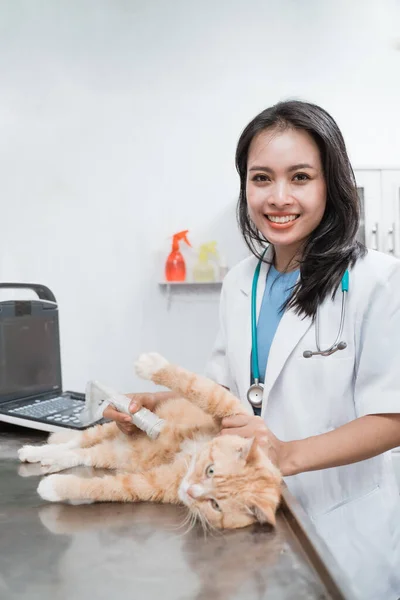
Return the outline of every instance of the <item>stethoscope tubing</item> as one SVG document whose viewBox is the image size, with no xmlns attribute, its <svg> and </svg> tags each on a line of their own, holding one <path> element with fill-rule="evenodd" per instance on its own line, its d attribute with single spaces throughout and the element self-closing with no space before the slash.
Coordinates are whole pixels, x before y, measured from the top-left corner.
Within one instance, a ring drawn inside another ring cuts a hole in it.
<svg viewBox="0 0 400 600">
<path fill-rule="evenodd" d="M 346 269 L 341 281 L 341 287 L 342 295 L 340 325 L 335 341 L 330 347 L 325 350 L 321 350 L 320 343 L 320 333 L 319 310 L 317 310 L 315 328 L 315 338 L 317 351 L 313 351 L 307 350 L 303 352 L 303 358 L 310 358 L 317 355 L 325 357 L 332 355 L 334 353 L 347 347 L 346 342 L 340 340 L 343 333 L 346 310 L 346 299 L 349 288 L 349 273 Z M 251 300 L 251 317 L 252 339 L 252 352 L 251 356 L 252 370 L 252 378 L 255 382 L 250 387 L 247 395 L 250 402 L 250 391 L 257 387 L 260 392 L 263 388 L 263 384 L 259 383 L 258 345 L 257 334 L 257 290 L 260 271 L 264 256 L 267 250 L 265 249 L 256 267 L 253 278 Z M 258 402 L 253 406 L 260 406 L 259 400 Z"/>
</svg>

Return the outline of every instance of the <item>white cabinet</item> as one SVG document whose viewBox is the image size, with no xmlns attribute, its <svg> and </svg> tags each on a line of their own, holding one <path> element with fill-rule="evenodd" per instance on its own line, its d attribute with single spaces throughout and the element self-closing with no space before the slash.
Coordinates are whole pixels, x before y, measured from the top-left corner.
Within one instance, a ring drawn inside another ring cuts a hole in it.
<svg viewBox="0 0 400 600">
<path fill-rule="evenodd" d="M 385 234 L 384 243 L 384 251 L 392 254 L 397 257 L 400 257 L 400 171 L 398 170 L 382 171 L 382 220 Z"/>
<path fill-rule="evenodd" d="M 394 255 L 400 258 L 400 169 L 355 169 L 356 182 L 362 210 L 358 239 L 370 248 Z"/>
<path fill-rule="evenodd" d="M 400 169 L 355 169 L 355 174 L 362 213 L 358 239 L 368 247 L 387 253 L 400 258 Z M 394 465 L 400 488 L 400 447 L 393 454 Z"/>
</svg>

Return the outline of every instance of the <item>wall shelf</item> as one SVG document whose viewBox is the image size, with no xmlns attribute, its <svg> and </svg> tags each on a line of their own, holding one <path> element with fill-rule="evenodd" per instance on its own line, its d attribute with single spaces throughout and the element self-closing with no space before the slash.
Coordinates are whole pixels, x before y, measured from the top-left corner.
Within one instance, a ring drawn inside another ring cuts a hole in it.
<svg viewBox="0 0 400 600">
<path fill-rule="evenodd" d="M 161 281 L 159 283 L 160 286 L 182 286 L 180 287 L 189 286 L 220 286 L 222 285 L 222 281 L 199 282 L 193 281 L 175 282 Z"/>
<path fill-rule="evenodd" d="M 198 290 L 203 289 L 203 291 L 211 290 L 215 290 L 221 287 L 223 282 L 221 281 L 200 282 L 192 281 L 177 282 L 159 281 L 159 285 L 162 289 L 166 291 L 167 295 L 167 305 L 169 309 L 171 302 L 171 295 L 172 289 L 181 292 L 185 290 L 192 292 L 196 292 Z"/>
</svg>

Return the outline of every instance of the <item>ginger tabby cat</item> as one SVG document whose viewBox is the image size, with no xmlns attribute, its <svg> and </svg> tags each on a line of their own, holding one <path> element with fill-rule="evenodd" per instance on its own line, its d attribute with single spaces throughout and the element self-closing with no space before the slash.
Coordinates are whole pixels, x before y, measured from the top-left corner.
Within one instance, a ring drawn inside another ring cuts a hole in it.
<svg viewBox="0 0 400 600">
<path fill-rule="evenodd" d="M 19 452 L 20 461 L 41 462 L 43 473 L 53 473 L 79 465 L 118 470 L 117 472 L 103 477 L 82 478 L 72 474 L 50 475 L 39 482 L 38 493 L 43 499 L 53 502 L 83 503 L 104 501 L 135 502 L 143 501 L 182 504 L 186 505 L 194 517 L 213 527 L 231 529 L 247 526 L 255 522 L 275 524 L 275 515 L 280 499 L 281 474 L 255 441 L 233 435 L 218 436 L 222 418 L 235 414 L 247 414 L 245 409 L 229 391 L 212 381 L 171 364 L 157 353 L 141 355 L 136 365 L 137 375 L 169 388 L 176 393 L 176 397 L 160 402 L 154 411 L 167 422 L 157 440 L 151 440 L 140 430 L 130 437 L 121 433 L 114 422 L 95 426 L 82 432 L 68 431 L 55 433 L 50 436 L 49 443 L 41 446 L 24 446 Z"/>
</svg>

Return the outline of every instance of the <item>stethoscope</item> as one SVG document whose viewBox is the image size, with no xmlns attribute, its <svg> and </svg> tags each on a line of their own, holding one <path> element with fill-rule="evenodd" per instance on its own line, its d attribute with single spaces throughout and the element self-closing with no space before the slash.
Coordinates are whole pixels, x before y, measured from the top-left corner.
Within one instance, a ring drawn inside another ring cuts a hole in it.
<svg viewBox="0 0 400 600">
<path fill-rule="evenodd" d="M 257 265 L 254 273 L 252 286 L 251 309 L 252 343 L 252 375 L 254 382 L 249 388 L 247 392 L 247 398 L 250 404 L 259 409 L 262 405 L 264 386 L 259 380 L 257 333 L 257 289 L 260 270 L 266 250 L 265 250 Z M 306 350 L 302 353 L 304 358 L 310 358 L 318 355 L 326 357 L 335 353 L 336 351 L 345 349 L 347 346 L 346 342 L 340 340 L 343 332 L 346 307 L 346 294 L 349 289 L 349 274 L 347 269 L 342 277 L 341 284 L 342 297 L 340 325 L 335 342 L 327 350 L 321 350 L 320 343 L 319 311 L 317 309 L 315 328 L 315 338 L 317 351 Z"/>
</svg>

